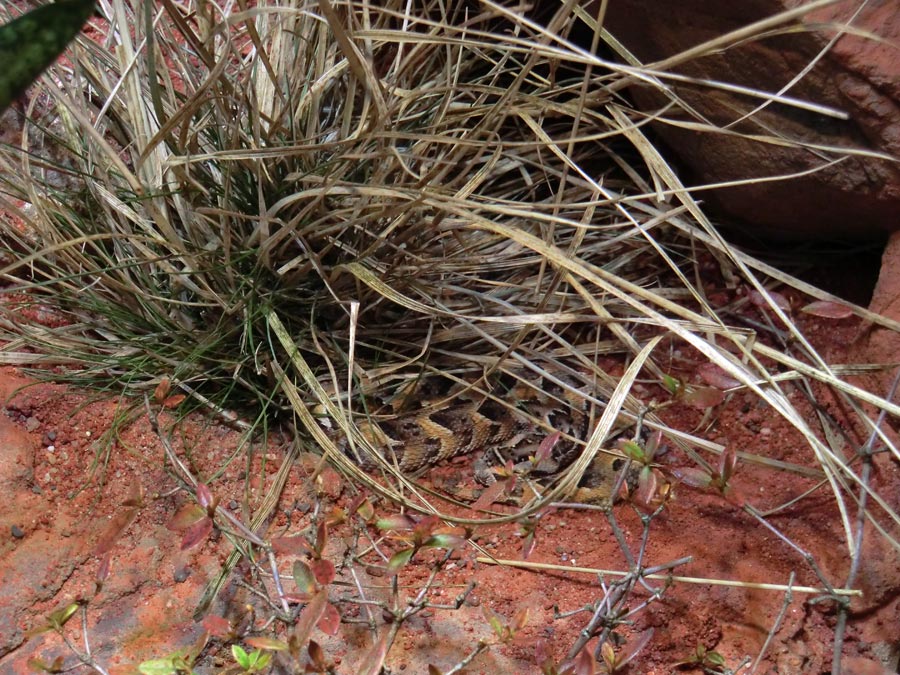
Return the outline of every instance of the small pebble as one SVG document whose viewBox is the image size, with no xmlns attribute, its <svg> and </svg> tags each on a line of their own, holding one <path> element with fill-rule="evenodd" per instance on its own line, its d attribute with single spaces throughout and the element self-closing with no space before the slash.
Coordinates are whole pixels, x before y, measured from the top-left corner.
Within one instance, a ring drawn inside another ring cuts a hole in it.
<svg viewBox="0 0 900 675">
<path fill-rule="evenodd" d="M 186 567 L 182 567 L 174 570 L 173 578 L 176 583 L 182 583 L 187 580 L 191 573 L 190 568 Z"/>
<path fill-rule="evenodd" d="M 24 530 L 17 525 L 13 525 L 11 528 L 11 533 L 14 538 L 19 539 L 24 538 L 25 534 Z"/>
</svg>

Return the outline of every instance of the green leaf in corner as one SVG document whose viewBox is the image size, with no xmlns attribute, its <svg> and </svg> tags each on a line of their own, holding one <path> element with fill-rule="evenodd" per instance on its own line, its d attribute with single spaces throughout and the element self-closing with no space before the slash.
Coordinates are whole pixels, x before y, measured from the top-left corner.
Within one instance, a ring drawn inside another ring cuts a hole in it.
<svg viewBox="0 0 900 675">
<path fill-rule="evenodd" d="M 53 4 L 45 5 L 23 15 L 0 27 L 0 61 L 3 65 L 0 75 L 0 113 L 31 84 L 65 49 L 78 33 L 94 11 L 95 0 L 62 0 Z"/>
</svg>

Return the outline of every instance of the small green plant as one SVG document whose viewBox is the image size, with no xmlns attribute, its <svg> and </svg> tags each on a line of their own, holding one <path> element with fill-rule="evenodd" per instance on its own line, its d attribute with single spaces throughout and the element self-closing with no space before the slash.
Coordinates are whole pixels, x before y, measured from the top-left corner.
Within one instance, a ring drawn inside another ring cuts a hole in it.
<svg viewBox="0 0 900 675">
<path fill-rule="evenodd" d="M 721 454 L 717 469 L 708 470 L 694 467 L 681 468 L 674 471 L 675 475 L 684 483 L 693 487 L 717 491 L 731 503 L 740 508 L 744 507 L 746 503 L 743 495 L 730 482 L 736 471 L 737 465 L 737 453 L 732 447 L 728 447 Z"/>
<path fill-rule="evenodd" d="M 725 395 L 721 390 L 715 387 L 700 386 L 689 384 L 678 378 L 667 374 L 663 376 L 662 384 L 675 400 L 701 410 L 709 409 L 723 402 Z"/>
<path fill-rule="evenodd" d="M 483 611 L 485 617 L 492 629 L 497 639 L 501 643 L 506 644 L 512 641 L 519 631 L 527 624 L 529 616 L 529 612 L 528 608 L 522 608 L 517 611 L 511 619 L 507 619 L 485 605 Z"/>
<path fill-rule="evenodd" d="M 396 572 L 409 563 L 420 550 L 431 548 L 440 549 L 452 549 L 456 548 L 464 543 L 465 538 L 448 528 L 442 527 L 440 519 L 436 516 L 428 516 L 418 519 L 414 516 L 398 514 L 380 519 L 375 523 L 378 529 L 387 533 L 389 537 L 401 543 L 402 547 L 391 556 L 387 566 L 390 572 Z"/>
<path fill-rule="evenodd" d="M 709 649 L 702 644 L 698 644 L 693 652 L 686 658 L 673 665 L 679 668 L 689 668 L 702 669 L 705 671 L 720 672 L 725 665 L 725 659 L 721 654 L 714 650 Z"/>
<path fill-rule="evenodd" d="M 624 669 L 650 641 L 654 633 L 654 629 L 649 629 L 637 635 L 627 642 L 621 650 L 617 651 L 613 646 L 610 641 L 605 641 L 601 648 L 601 656 L 605 670 L 608 675 L 612 675 Z"/>
<path fill-rule="evenodd" d="M 259 649 L 255 649 L 249 653 L 240 646 L 235 644 L 231 647 L 232 654 L 240 670 L 235 672 L 250 674 L 261 672 L 269 665 L 273 653 Z"/>
<path fill-rule="evenodd" d="M 185 504 L 167 524 L 169 530 L 183 532 L 181 549 L 185 550 L 197 545 L 203 541 L 212 533 L 214 526 L 214 518 L 219 499 L 213 496 L 208 486 L 199 482 L 195 488 L 196 502 Z"/>
<path fill-rule="evenodd" d="M 654 461 L 661 448 L 662 435 L 658 432 L 651 434 L 643 445 L 631 440 L 625 441 L 621 446 L 622 453 L 639 467 L 637 487 L 633 502 L 641 507 L 652 508 L 669 495 L 669 484 L 659 467 L 654 466 Z"/>
</svg>

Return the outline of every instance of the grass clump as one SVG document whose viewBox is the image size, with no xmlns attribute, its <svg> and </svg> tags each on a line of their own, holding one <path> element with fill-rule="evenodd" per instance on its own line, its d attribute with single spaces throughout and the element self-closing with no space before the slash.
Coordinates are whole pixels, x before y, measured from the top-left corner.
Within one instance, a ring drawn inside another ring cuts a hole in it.
<svg viewBox="0 0 900 675">
<path fill-rule="evenodd" d="M 16 142 L 0 148 L 4 298 L 0 323 L 6 343 L 0 357 L 52 379 L 147 396 L 169 382 L 192 400 L 252 429 L 273 417 L 293 422 L 349 474 L 416 511 L 475 526 L 486 520 L 524 520 L 571 492 L 616 425 L 635 424 L 662 432 L 691 466 L 685 482 L 730 494 L 732 504 L 766 521 L 730 483 L 739 455 L 688 431 L 671 429 L 630 391 L 640 376 L 657 397 L 712 408 L 724 398 L 672 375 L 673 363 L 688 360 L 717 367 L 720 389 L 748 391 L 802 435 L 820 463 L 814 468 L 834 493 L 850 554 L 859 556 L 852 511 L 857 506 L 896 546 L 898 515 L 831 440 L 833 420 L 805 420 L 785 391 L 796 382 L 829 388 L 877 435 L 878 425 L 860 403 L 897 415 L 897 405 L 848 383 L 810 345 L 772 289 L 785 286 L 835 300 L 729 246 L 712 228 L 702 210 L 642 132 L 642 121 L 619 93 L 638 81 L 665 88 L 610 39 L 626 67 L 602 59 L 569 38 L 577 30 L 593 30 L 593 48 L 610 36 L 570 3 L 538 15 L 492 3 L 332 3 L 328 0 L 214 4 L 163 0 L 157 9 L 151 3 L 101 2 L 92 38 L 82 38 L 24 106 L 27 119 Z M 417 384 L 436 375 L 502 400 L 497 381 L 560 375 L 575 381 L 598 421 L 581 458 L 553 488 L 510 516 L 450 516 L 404 475 L 388 486 L 361 473 L 317 423 L 323 412 L 358 446 L 372 441 L 357 429 L 371 402 L 414 399 Z M 611 634 L 607 604 L 626 617 L 632 587 L 642 581 L 644 541 L 626 583 L 605 588 L 587 624 L 592 638 Z M 596 649 L 595 661 L 617 671 L 644 647 Z M 637 445 L 644 490 L 653 496 L 664 477 Z M 749 328 L 735 319 L 749 303 L 759 304 L 767 319 Z M 706 292 L 714 282 L 732 294 L 725 306 L 711 304 Z M 815 569 L 824 588 L 836 587 Z"/>
</svg>

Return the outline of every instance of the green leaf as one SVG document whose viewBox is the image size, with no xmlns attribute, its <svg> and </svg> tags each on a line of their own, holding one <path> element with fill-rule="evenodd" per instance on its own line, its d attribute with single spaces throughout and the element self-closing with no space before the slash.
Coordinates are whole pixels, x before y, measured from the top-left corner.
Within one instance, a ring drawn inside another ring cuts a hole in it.
<svg viewBox="0 0 900 675">
<path fill-rule="evenodd" d="M 627 440 L 621 445 L 622 452 L 630 459 L 639 463 L 646 463 L 648 460 L 647 456 L 643 448 L 637 443 L 631 440 Z"/>
<path fill-rule="evenodd" d="M 311 595 L 316 591 L 317 586 L 314 574 L 308 564 L 301 560 L 296 560 L 293 566 L 293 577 L 299 591 L 304 594 Z"/>
<path fill-rule="evenodd" d="M 719 653 L 715 651 L 708 651 L 705 657 L 707 663 L 714 666 L 724 666 L 726 662 L 724 657 Z"/>
<path fill-rule="evenodd" d="M 239 645 L 233 643 L 231 650 L 236 663 L 246 670 L 250 667 L 250 659 L 246 651 Z"/>
<path fill-rule="evenodd" d="M 415 552 L 414 547 L 409 547 L 400 550 L 393 554 L 390 559 L 387 566 L 390 572 L 395 572 L 397 571 L 409 562 Z"/>
<path fill-rule="evenodd" d="M 252 637 L 249 637 L 244 640 L 247 644 L 257 649 L 261 649 L 277 651 L 286 651 L 289 649 L 289 645 L 282 640 L 263 636 L 256 636 Z"/>
<path fill-rule="evenodd" d="M 676 396 L 679 394 L 683 386 L 682 382 L 678 379 L 665 373 L 663 377 L 663 386 L 668 390 L 671 395 Z"/>
<path fill-rule="evenodd" d="M 252 652 L 255 656 L 253 662 L 253 667 L 256 672 L 262 672 L 268 665 L 272 658 L 272 653 L 259 651 Z"/>
<path fill-rule="evenodd" d="M 408 516 L 397 514 L 378 519 L 375 524 L 376 528 L 383 531 L 394 530 L 400 530 L 404 531 L 413 529 L 415 524 Z"/>
<path fill-rule="evenodd" d="M 165 658 L 146 661 L 142 662 L 138 667 L 139 672 L 145 675 L 179 675 L 184 672 L 190 672 L 190 667 L 182 656 L 178 655 L 174 655 Z"/>
<path fill-rule="evenodd" d="M 80 606 L 79 602 L 74 602 L 67 606 L 51 613 L 49 617 L 50 625 L 55 628 L 61 628 L 73 616 Z"/>
<path fill-rule="evenodd" d="M 462 536 L 446 533 L 444 534 L 435 534 L 428 538 L 423 545 L 424 548 L 441 548 L 448 549 L 457 548 L 461 546 L 465 543 L 466 539 Z"/>
<path fill-rule="evenodd" d="M 3 65 L 0 75 L 0 113 L 31 84 L 35 81 L 46 68 L 51 65 L 78 33 L 94 11 L 94 0 L 62 0 L 56 3 L 42 6 L 0 27 L 0 61 Z"/>
</svg>

